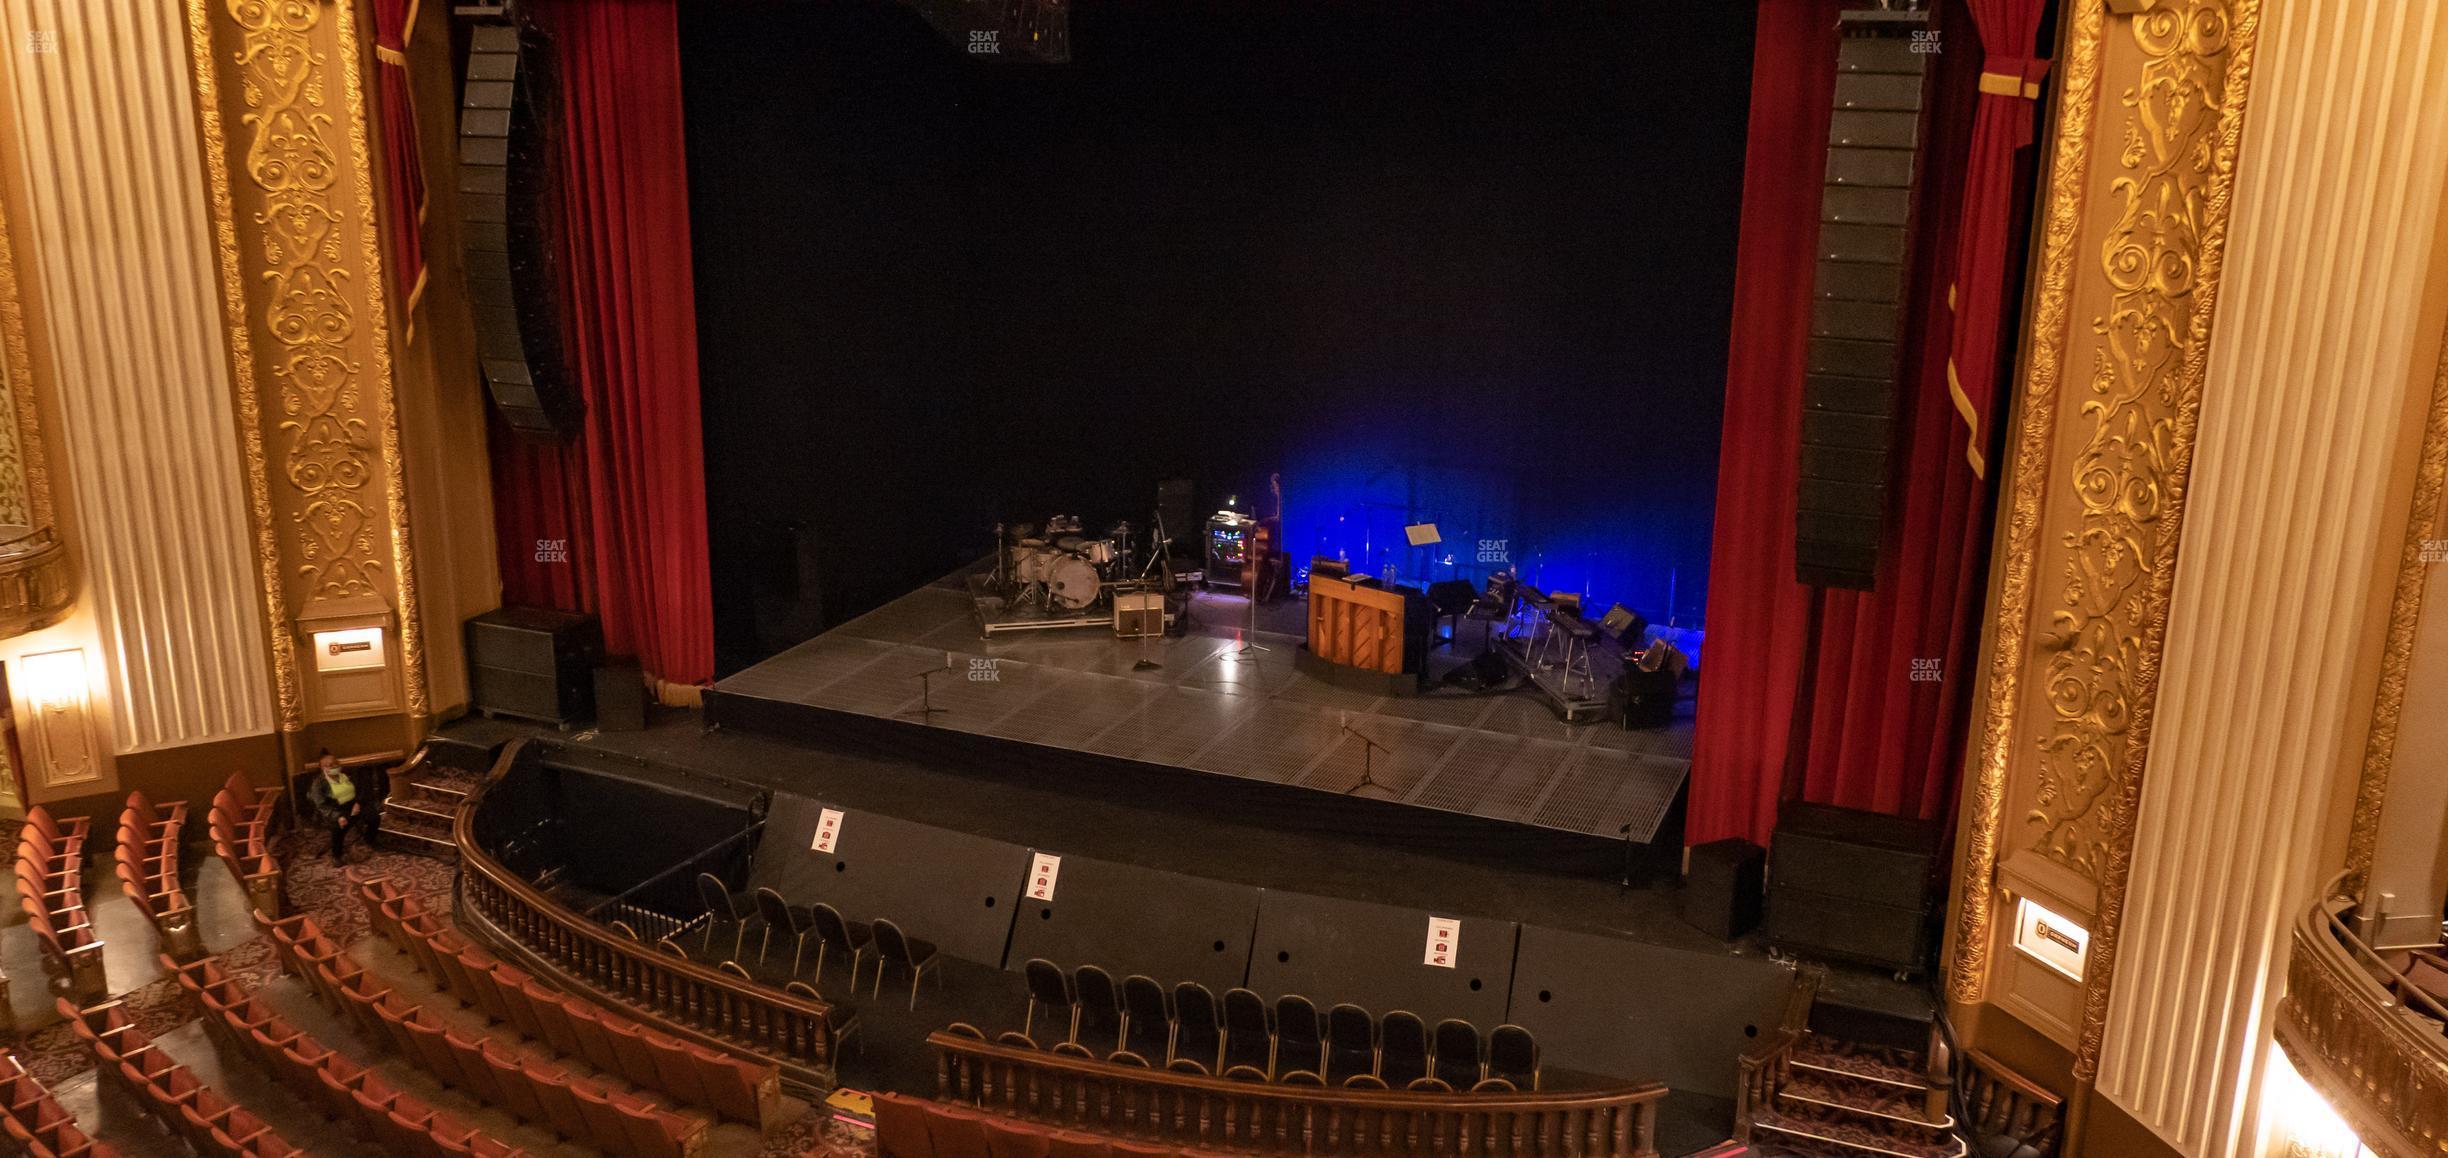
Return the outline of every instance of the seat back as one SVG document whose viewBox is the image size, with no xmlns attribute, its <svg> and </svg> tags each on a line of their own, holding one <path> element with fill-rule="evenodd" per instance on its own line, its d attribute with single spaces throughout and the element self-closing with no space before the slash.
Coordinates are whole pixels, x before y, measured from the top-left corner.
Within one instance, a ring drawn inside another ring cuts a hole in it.
<svg viewBox="0 0 2448 1158">
<path fill-rule="evenodd" d="M 1379 1066 L 1377 1072 L 1390 1085 L 1399 1086 L 1429 1074 L 1428 1033 L 1424 1022 L 1419 1016 L 1408 1011 L 1396 1010 L 1386 1014 L 1380 1024 Z M 1344 1042 L 1337 1039 L 1338 1053 L 1344 1048 Z"/>
<path fill-rule="evenodd" d="M 906 936 L 896 923 L 886 919 L 878 919 L 872 924 L 873 935 L 877 951 L 882 960 L 907 967 L 914 967 L 915 962 Z"/>
<path fill-rule="evenodd" d="M 1222 1016 L 1219 1004 L 1213 993 L 1202 984 L 1195 981 L 1184 981 L 1176 986 L 1173 993 L 1173 1002 L 1176 1018 L 1186 1032 L 1195 1026 L 1212 1033 L 1222 1027 Z"/>
<path fill-rule="evenodd" d="M 1462 1019 L 1449 1018 L 1439 1022 L 1433 1031 L 1434 1074 L 1459 1089 L 1466 1089 L 1476 1084 L 1486 1073 L 1482 1062 L 1480 1036 L 1474 1024 Z"/>
<path fill-rule="evenodd" d="M 1024 963 L 1023 973 L 1031 1000 L 1057 1007 L 1069 1006 L 1073 1001 L 1068 980 L 1058 966 L 1045 958 L 1032 958 Z"/>
<path fill-rule="evenodd" d="M 1523 1088 L 1536 1089 L 1540 1065 L 1540 1051 L 1533 1035 L 1523 1027 L 1508 1023 L 1497 1027 L 1488 1035 L 1486 1050 L 1487 1059 L 1486 1072 L 1491 1076 L 1504 1078 Z"/>
<path fill-rule="evenodd" d="M 852 935 L 846 920 L 838 910 L 825 902 L 817 902 L 811 907 L 814 929 L 821 941 L 831 948 L 846 951 L 855 951 L 859 948 Z"/>
<path fill-rule="evenodd" d="M 738 919 L 739 913 L 734 900 L 719 878 L 710 873 L 700 872 L 696 878 L 696 885 L 701 902 L 710 917 L 721 919 Z"/>
<path fill-rule="evenodd" d="M 1171 1019 L 1164 990 L 1154 979 L 1144 975 L 1134 974 L 1125 978 L 1122 987 L 1123 1005 L 1134 1021 L 1143 1020 L 1160 1023 Z"/>
<path fill-rule="evenodd" d="M 794 924 L 790 908 L 784 898 L 771 887 L 760 886 L 753 892 L 753 900 L 757 913 L 769 928 L 790 929 Z"/>
</svg>

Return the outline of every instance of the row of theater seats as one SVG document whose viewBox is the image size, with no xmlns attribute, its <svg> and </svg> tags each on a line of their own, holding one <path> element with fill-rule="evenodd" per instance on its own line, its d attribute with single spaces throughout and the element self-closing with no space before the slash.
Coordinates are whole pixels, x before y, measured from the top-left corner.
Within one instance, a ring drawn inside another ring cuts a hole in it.
<svg viewBox="0 0 2448 1158">
<path fill-rule="evenodd" d="M 15 1152 L 33 1158 L 118 1158 L 116 1149 L 87 1137 L 56 1099 L 27 1072 L 15 1054 L 0 1053 L 0 1130 L 4 1130 Z"/>
<path fill-rule="evenodd" d="M 165 956 L 162 961 L 204 1010 L 206 1027 L 231 1052 L 246 1056 L 300 1099 L 332 1118 L 355 1124 L 361 1134 L 390 1154 L 426 1158 L 477 1155 L 487 1158 L 518 1158 L 526 1152 L 480 1134 L 475 1127 L 404 1092 L 394 1090 L 375 1072 L 354 1062 L 297 1029 L 238 986 L 211 957 L 183 966 Z"/>
<path fill-rule="evenodd" d="M 266 922 L 285 968 L 305 981 L 326 1004 L 338 1010 L 372 1040 L 390 1043 L 395 1051 L 442 1082 L 583 1145 L 640 1158 L 682 1158 L 696 1149 L 709 1123 L 695 1114 L 667 1109 L 641 1097 L 611 1089 L 593 1078 L 577 1075 L 498 1035 L 481 1032 L 465 1037 L 422 1008 L 402 1000 L 365 969 L 345 961 L 339 947 L 306 915 Z M 582 1020 L 572 1005 L 571 1022 Z"/>
<path fill-rule="evenodd" d="M 1300 995 L 1282 995 L 1271 1008 L 1257 992 L 1236 986 L 1219 999 L 1195 980 L 1180 983 L 1169 992 L 1154 979 L 1133 973 L 1117 985 L 1108 970 L 1085 964 L 1067 972 L 1051 961 L 1033 957 L 1022 966 L 1030 1001 L 1019 1040 L 1033 1046 L 1034 1019 L 1040 1009 L 1068 1015 L 1068 1026 L 1056 1052 L 1242 1079 L 1368 1087 L 1503 1091 L 1538 1088 L 1541 1072 L 1539 1048 L 1528 1030 L 1514 1024 L 1498 1026 L 1484 1038 L 1472 1022 L 1448 1017 L 1431 1029 L 1420 1016 L 1400 1009 L 1378 1016 L 1355 1004 L 1337 1004 L 1322 1016 L 1313 1002 Z"/>
<path fill-rule="evenodd" d="M 208 814 L 208 829 L 216 854 L 247 889 L 252 907 L 268 916 L 277 916 L 280 870 L 269 839 L 282 789 L 275 787 L 254 787 L 235 772 L 212 799 Z"/>
<path fill-rule="evenodd" d="M 874 1096 L 875 1133 L 879 1158 L 1204 1158 L 1208 1152 L 1048 1127 L 982 1112 L 976 1109 L 885 1092 Z"/>
<path fill-rule="evenodd" d="M 581 1058 L 590 1066 L 719 1116 L 763 1128 L 773 1124 L 781 1106 L 779 1066 L 749 1061 L 669 1036 L 581 998 L 553 991 L 444 929 L 417 899 L 400 893 L 387 876 L 366 878 L 352 872 L 350 876 L 373 928 L 417 963 L 420 970 L 465 1004 L 565 1058 Z"/>
<path fill-rule="evenodd" d="M 28 808 L 19 839 L 15 869 L 20 906 L 39 941 L 47 966 L 71 980 L 72 988 L 81 995 L 96 999 L 108 993 L 102 974 L 102 942 L 92 924 L 84 904 L 81 883 L 89 821 L 81 816 L 59 821 L 38 805 Z"/>
<path fill-rule="evenodd" d="M 154 926 L 165 946 L 176 944 L 191 946 L 193 906 L 182 885 L 180 847 L 188 807 L 182 801 L 157 808 L 140 792 L 131 793 L 120 818 L 116 851 L 116 871 L 122 890 Z"/>
<path fill-rule="evenodd" d="M 116 1000 L 81 1010 L 72 1001 L 61 997 L 57 1007 L 99 1063 L 99 1073 L 184 1140 L 195 1153 L 210 1158 L 285 1158 L 306 1153 L 282 1140 L 274 1130 L 254 1114 L 203 1085 L 186 1068 L 158 1049 Z"/>
</svg>

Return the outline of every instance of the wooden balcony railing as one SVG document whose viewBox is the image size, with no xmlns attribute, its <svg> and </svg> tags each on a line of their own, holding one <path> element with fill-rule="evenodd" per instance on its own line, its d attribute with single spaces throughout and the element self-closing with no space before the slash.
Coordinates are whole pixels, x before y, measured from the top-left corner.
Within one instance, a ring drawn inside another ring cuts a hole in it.
<svg viewBox="0 0 2448 1158">
<path fill-rule="evenodd" d="M 1125 1066 L 939 1032 L 927 1040 L 938 1052 L 938 1098 L 1029 1121 L 1186 1147 L 1262 1155 L 1467 1155 L 1491 1158 L 1653 1157 L 1662 1084 L 1648 1083 L 1582 1090 L 1464 1093 L 1381 1091 L 1250 1082 Z"/>
<path fill-rule="evenodd" d="M 1825 974 L 1824 969 L 1815 966 L 1802 969 L 1789 996 L 1788 1005 L 1775 1031 L 1763 1035 L 1738 1058 L 1738 1079 L 1733 1129 L 1737 1140 L 1749 1141 L 1755 1111 L 1772 1109 L 1788 1075 L 1792 1053 L 1808 1031 L 1809 1015 Z"/>
<path fill-rule="evenodd" d="M 460 811 L 454 829 L 461 860 L 456 908 L 459 926 L 513 957 L 551 967 L 562 978 L 673 1034 L 781 1065 L 786 1084 L 829 1090 L 833 1074 L 835 1009 L 826 1003 L 804 999 L 665 953 L 600 926 L 550 898 L 504 866 L 474 836 L 489 793 L 519 765 L 527 740 L 512 742 Z"/>
<path fill-rule="evenodd" d="M 2386 1158 L 2434 1158 L 2448 1151 L 2448 1038 L 2441 1035 L 2448 1007 L 2418 990 L 2389 960 L 2365 944 L 2341 917 L 2352 901 L 2336 896 L 2338 881 L 2333 880 L 2320 899 L 2294 924 L 2286 988 L 2274 1034 L 2296 1068 L 2371 1149 Z"/>
</svg>

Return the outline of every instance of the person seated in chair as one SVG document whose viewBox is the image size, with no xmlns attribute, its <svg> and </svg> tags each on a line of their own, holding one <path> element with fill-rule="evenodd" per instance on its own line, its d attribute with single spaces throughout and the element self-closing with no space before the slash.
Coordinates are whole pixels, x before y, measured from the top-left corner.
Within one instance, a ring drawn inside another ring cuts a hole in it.
<svg viewBox="0 0 2448 1158">
<path fill-rule="evenodd" d="M 331 858 L 336 864 L 344 861 L 346 836 L 352 828 L 359 831 L 362 845 L 374 849 L 379 834 L 381 805 L 388 792 L 388 773 L 378 764 L 369 765 L 359 774 L 344 768 L 329 749 L 321 750 L 317 770 L 308 793 L 319 818 L 332 830 Z"/>
</svg>

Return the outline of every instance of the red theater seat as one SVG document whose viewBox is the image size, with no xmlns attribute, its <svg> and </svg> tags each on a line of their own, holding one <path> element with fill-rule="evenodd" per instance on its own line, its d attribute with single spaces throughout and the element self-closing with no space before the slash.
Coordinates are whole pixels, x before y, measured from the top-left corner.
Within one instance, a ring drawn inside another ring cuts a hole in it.
<svg viewBox="0 0 2448 1158">
<path fill-rule="evenodd" d="M 932 1158 L 934 1152 L 928 1126 L 927 1102 L 888 1092 L 880 1092 L 874 1096 L 875 1134 L 880 1158 Z M 1092 1158 L 1083 1154 L 1075 1158 Z"/>
<path fill-rule="evenodd" d="M 1050 1158 L 1051 1131 L 1043 1127 L 1011 1119 L 996 1117 L 986 1123 L 988 1153 L 991 1158 Z"/>
<path fill-rule="evenodd" d="M 926 1107 L 929 1138 L 936 1158 L 989 1158 L 985 1127 L 989 1116 L 968 1108 L 929 1102 Z"/>
</svg>

